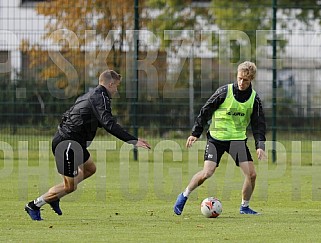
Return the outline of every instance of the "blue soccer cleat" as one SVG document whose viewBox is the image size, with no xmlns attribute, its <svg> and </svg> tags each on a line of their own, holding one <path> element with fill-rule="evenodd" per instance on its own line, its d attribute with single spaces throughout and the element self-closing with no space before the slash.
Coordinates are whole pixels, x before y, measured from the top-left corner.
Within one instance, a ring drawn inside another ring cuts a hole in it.
<svg viewBox="0 0 321 243">
<path fill-rule="evenodd" d="M 59 205 L 60 200 L 59 199 L 55 201 L 49 203 L 52 209 L 56 214 L 61 215 L 62 215 L 62 212 Z"/>
<path fill-rule="evenodd" d="M 176 202 L 174 206 L 174 210 L 175 214 L 180 215 L 181 215 L 182 212 L 184 207 L 187 200 L 187 197 L 184 196 L 182 192 L 181 194 L 178 195 Z"/>
<path fill-rule="evenodd" d="M 241 206 L 240 209 L 240 214 L 249 214 L 254 215 L 258 215 L 261 214 L 255 211 L 250 208 L 248 207 L 250 206 L 245 207 Z"/>
<path fill-rule="evenodd" d="M 40 209 L 36 210 L 31 208 L 28 204 L 26 204 L 25 209 L 26 212 L 28 213 L 32 220 L 39 221 L 44 220 L 41 217 L 40 213 Z"/>
</svg>

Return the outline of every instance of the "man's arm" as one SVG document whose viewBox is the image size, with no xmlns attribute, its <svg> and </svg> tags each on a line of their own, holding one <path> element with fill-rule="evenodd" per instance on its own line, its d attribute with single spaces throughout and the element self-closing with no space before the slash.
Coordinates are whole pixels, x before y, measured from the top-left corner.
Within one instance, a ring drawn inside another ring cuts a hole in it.
<svg viewBox="0 0 321 243">
<path fill-rule="evenodd" d="M 192 136 L 199 138 L 201 135 L 204 129 L 204 127 L 211 118 L 215 110 L 217 110 L 219 106 L 223 103 L 226 97 L 228 85 L 225 85 L 220 88 L 209 98 L 205 104 L 201 109 L 195 121 L 194 125 L 192 129 Z"/>
<path fill-rule="evenodd" d="M 107 96 L 102 92 L 103 93 L 97 93 L 92 96 L 89 101 L 91 103 L 93 111 L 96 117 L 104 129 L 114 136 L 121 140 L 131 144 L 136 145 L 138 140 L 139 139 L 129 133 L 118 124 L 116 120 L 113 116 L 111 110 L 110 102 L 110 98 Z"/>
<path fill-rule="evenodd" d="M 253 107 L 253 111 L 251 117 L 251 125 L 253 136 L 255 140 L 255 145 L 256 149 L 260 149 L 265 150 L 265 143 L 266 139 L 265 135 L 266 131 L 266 126 L 265 115 L 264 115 L 262 103 L 258 95 L 256 95 Z"/>
</svg>

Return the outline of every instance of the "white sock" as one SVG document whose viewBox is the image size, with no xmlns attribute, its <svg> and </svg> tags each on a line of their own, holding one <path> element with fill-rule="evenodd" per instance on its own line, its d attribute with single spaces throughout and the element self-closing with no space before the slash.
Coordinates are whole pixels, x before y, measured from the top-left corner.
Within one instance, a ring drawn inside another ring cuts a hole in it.
<svg viewBox="0 0 321 243">
<path fill-rule="evenodd" d="M 34 200 L 34 202 L 35 206 L 39 207 L 39 208 L 46 204 L 46 202 L 43 197 L 43 195 Z"/>
<path fill-rule="evenodd" d="M 249 205 L 249 201 L 242 199 L 242 206 L 244 207 L 248 207 Z"/>
<path fill-rule="evenodd" d="M 187 187 L 183 193 L 183 196 L 188 198 L 192 191 L 190 191 L 188 187 Z"/>
</svg>

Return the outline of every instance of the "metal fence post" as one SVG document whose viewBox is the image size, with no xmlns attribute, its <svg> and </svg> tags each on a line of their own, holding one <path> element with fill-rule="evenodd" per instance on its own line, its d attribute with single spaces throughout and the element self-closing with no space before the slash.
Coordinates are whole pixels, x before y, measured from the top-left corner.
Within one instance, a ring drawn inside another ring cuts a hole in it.
<svg viewBox="0 0 321 243">
<path fill-rule="evenodd" d="M 138 92 L 138 58 L 139 48 L 138 44 L 139 38 L 138 39 L 139 31 L 139 1 L 135 0 L 134 5 L 134 56 L 134 60 L 133 64 L 134 68 L 133 73 L 135 85 L 135 94 L 134 101 L 132 106 L 133 110 L 133 121 L 134 137 L 138 137 L 137 116 L 137 112 Z M 134 147 L 133 154 L 134 152 L 134 160 L 136 161 L 138 158 L 138 152 L 137 147 Z"/>
<path fill-rule="evenodd" d="M 273 55 L 272 59 L 273 63 L 273 71 L 272 92 L 272 161 L 275 162 L 276 160 L 276 126 L 277 106 L 277 69 L 276 60 L 277 56 L 276 41 L 276 34 L 277 14 L 276 16 L 277 10 L 277 0 L 272 0 L 273 16 L 272 22 L 273 34 L 273 38 L 272 42 L 273 48 Z"/>
</svg>

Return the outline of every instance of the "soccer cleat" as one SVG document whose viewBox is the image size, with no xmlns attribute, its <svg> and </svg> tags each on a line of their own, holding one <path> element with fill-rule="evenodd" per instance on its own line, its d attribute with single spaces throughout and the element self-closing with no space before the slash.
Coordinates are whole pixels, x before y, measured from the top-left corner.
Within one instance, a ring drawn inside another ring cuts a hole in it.
<svg viewBox="0 0 321 243">
<path fill-rule="evenodd" d="M 261 214 L 255 211 L 250 208 L 248 207 L 250 206 L 245 207 L 241 206 L 240 209 L 240 214 L 248 214 L 257 215 Z"/>
<path fill-rule="evenodd" d="M 55 201 L 49 203 L 52 209 L 56 214 L 61 215 L 62 215 L 62 212 L 59 205 L 60 200 L 59 199 Z"/>
<path fill-rule="evenodd" d="M 180 215 L 181 215 L 182 212 L 184 207 L 187 200 L 187 197 L 184 196 L 182 192 L 181 194 L 178 195 L 176 202 L 174 206 L 174 210 L 175 214 Z"/>
<path fill-rule="evenodd" d="M 28 213 L 32 220 L 39 221 L 44 220 L 41 217 L 40 213 L 40 209 L 37 210 L 33 209 L 26 204 L 25 209 L 26 212 Z"/>
</svg>

